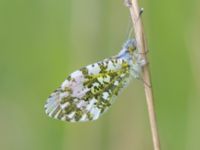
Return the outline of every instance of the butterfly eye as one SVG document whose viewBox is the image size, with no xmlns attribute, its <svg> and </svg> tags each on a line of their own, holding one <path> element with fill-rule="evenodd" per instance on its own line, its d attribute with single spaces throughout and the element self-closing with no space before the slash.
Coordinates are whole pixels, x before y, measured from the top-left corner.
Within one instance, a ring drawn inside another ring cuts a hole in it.
<svg viewBox="0 0 200 150">
<path fill-rule="evenodd" d="M 132 53 L 136 50 L 136 48 L 132 46 L 131 45 L 128 49 L 129 52 Z"/>
</svg>

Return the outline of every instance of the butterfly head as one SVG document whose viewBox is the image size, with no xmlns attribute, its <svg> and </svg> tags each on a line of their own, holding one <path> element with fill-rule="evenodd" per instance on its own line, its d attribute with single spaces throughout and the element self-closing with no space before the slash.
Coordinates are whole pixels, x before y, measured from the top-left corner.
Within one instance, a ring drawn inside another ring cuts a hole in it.
<svg viewBox="0 0 200 150">
<path fill-rule="evenodd" d="M 125 49 L 127 49 L 125 50 L 129 53 L 133 53 L 136 49 L 136 43 L 135 39 L 130 39 L 128 40 L 127 40 L 123 47 Z"/>
<path fill-rule="evenodd" d="M 124 44 L 122 49 L 118 55 L 118 57 L 128 57 L 132 56 L 136 49 L 136 43 L 135 39 L 130 39 L 128 40 L 124 43 Z"/>
</svg>

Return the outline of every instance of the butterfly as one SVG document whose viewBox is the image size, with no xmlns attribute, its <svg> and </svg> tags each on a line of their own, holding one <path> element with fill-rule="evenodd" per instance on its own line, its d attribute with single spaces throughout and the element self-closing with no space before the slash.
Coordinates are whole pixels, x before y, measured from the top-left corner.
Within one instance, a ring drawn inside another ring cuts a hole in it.
<svg viewBox="0 0 200 150">
<path fill-rule="evenodd" d="M 61 86 L 54 91 L 49 97 L 45 105 L 45 111 L 47 115 L 53 118 L 65 121 L 74 122 L 83 122 L 95 120 L 108 110 L 115 100 L 115 99 L 128 84 L 132 78 L 138 78 L 141 76 L 141 72 L 142 68 L 146 63 L 138 51 L 136 47 L 136 43 L 135 39 L 128 39 L 122 47 L 121 51 L 117 55 L 89 65 L 81 68 L 70 74 L 61 85 Z"/>
</svg>

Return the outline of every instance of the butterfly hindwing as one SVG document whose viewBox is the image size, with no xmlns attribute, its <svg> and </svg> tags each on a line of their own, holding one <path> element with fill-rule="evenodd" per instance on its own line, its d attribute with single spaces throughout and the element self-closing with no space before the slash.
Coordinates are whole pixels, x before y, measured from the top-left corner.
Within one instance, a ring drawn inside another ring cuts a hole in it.
<svg viewBox="0 0 200 150">
<path fill-rule="evenodd" d="M 125 86 L 126 86 L 130 79 L 130 66 L 126 60 L 115 57 L 111 57 L 113 58 L 106 59 L 102 61 L 89 65 L 78 70 L 69 75 L 68 77 L 57 90 L 50 95 L 45 106 L 46 113 L 50 116 L 57 119 L 73 122 L 81 122 L 98 119 L 100 115 L 104 113 L 113 103 L 114 99 Z"/>
</svg>

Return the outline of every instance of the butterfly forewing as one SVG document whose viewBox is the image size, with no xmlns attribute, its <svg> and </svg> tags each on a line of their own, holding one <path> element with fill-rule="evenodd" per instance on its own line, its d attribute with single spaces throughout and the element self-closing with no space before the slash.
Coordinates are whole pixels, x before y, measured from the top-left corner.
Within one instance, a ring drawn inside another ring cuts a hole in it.
<svg viewBox="0 0 200 150">
<path fill-rule="evenodd" d="M 104 113 L 113 103 L 114 99 L 125 86 L 126 86 L 130 79 L 130 66 L 128 62 L 124 59 L 116 57 L 111 57 L 113 58 L 106 59 L 102 61 L 89 65 L 78 70 L 69 75 L 68 77 L 57 90 L 52 93 L 48 99 L 45 108 L 47 114 L 51 117 L 58 119 L 72 122 L 76 122 L 81 121 L 81 122 L 98 119 L 100 115 Z"/>
</svg>

